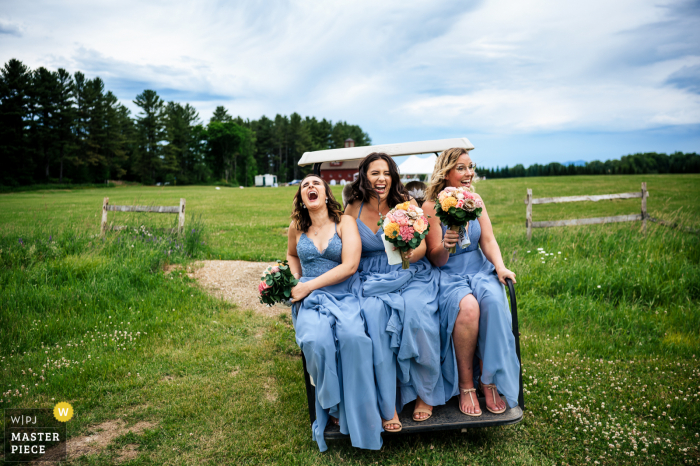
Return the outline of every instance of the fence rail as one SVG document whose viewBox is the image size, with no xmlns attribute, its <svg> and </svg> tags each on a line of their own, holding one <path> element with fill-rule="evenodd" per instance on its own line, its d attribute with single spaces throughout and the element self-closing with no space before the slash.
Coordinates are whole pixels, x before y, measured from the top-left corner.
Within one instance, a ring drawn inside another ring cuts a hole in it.
<svg viewBox="0 0 700 466">
<path fill-rule="evenodd" d="M 110 205 L 108 196 L 103 199 L 102 217 L 101 222 L 101 234 L 103 237 L 107 229 L 121 229 L 124 227 L 114 227 L 108 228 L 107 222 L 109 211 L 118 212 L 140 212 L 163 213 L 178 214 L 178 233 L 180 234 L 184 231 L 186 199 L 181 197 L 179 206 L 138 206 L 116 205 Z"/>
<path fill-rule="evenodd" d="M 642 221 L 643 225 L 643 231 L 646 232 L 646 222 L 649 218 L 646 206 L 646 200 L 649 196 L 646 186 L 646 182 L 641 182 L 641 192 L 609 194 L 601 195 L 591 195 L 560 197 L 539 198 L 533 199 L 532 194 L 532 189 L 527 188 L 527 195 L 524 201 L 526 205 L 526 217 L 527 239 L 531 241 L 532 228 L 539 228 L 612 223 L 632 221 Z M 636 198 L 641 198 L 641 214 L 636 214 L 590 218 L 563 220 L 532 222 L 532 206 L 536 204 L 542 204 L 589 201 L 596 202 L 603 200 L 626 199 L 633 199 Z"/>
</svg>

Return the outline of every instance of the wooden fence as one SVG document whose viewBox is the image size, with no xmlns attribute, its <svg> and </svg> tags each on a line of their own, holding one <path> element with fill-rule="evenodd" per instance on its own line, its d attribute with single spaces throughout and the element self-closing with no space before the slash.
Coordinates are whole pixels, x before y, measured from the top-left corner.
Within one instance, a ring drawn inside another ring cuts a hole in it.
<svg viewBox="0 0 700 466">
<path fill-rule="evenodd" d="M 184 229 L 185 219 L 185 210 L 186 202 L 185 198 L 180 198 L 180 206 L 139 206 L 111 205 L 109 203 L 109 198 L 105 197 L 103 200 L 101 227 L 101 235 L 103 236 L 108 228 L 107 221 L 108 211 L 125 212 L 142 212 L 165 213 L 178 214 L 178 234 L 182 233 Z"/>
<path fill-rule="evenodd" d="M 531 241 L 532 228 L 538 228 L 598 224 L 611 223 L 642 220 L 643 231 L 646 232 L 646 222 L 649 217 L 647 213 L 646 200 L 649 196 L 646 186 L 646 182 L 641 182 L 641 192 L 639 192 L 599 195 L 541 198 L 533 199 L 532 194 L 532 189 L 527 189 L 527 196 L 525 200 L 526 208 L 526 217 L 527 239 Z M 632 199 L 635 198 L 641 198 L 641 213 L 637 214 L 566 220 L 546 221 L 532 222 L 532 205 L 539 204 L 590 201 L 596 202 L 602 200 L 625 199 Z"/>
</svg>

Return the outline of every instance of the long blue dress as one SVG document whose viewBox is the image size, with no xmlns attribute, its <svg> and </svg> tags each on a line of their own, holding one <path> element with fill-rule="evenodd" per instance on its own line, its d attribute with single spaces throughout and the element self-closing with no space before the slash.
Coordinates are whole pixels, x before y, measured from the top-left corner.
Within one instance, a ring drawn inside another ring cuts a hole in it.
<svg viewBox="0 0 700 466">
<path fill-rule="evenodd" d="M 296 334 L 296 340 L 305 357 L 308 371 L 315 383 L 316 391 L 316 419 L 312 426 L 312 436 L 322 452 L 327 449 L 324 437 L 324 432 L 330 416 L 338 418 L 341 432 L 350 436 L 352 445 L 359 448 L 378 450 L 382 445 L 382 423 L 377 406 L 372 359 L 372 342 L 366 333 L 357 296 L 359 277 L 356 273 L 343 282 L 317 289 L 293 307 L 292 316 Z M 317 277 L 342 263 L 342 242 L 336 231 L 323 252 L 319 251 L 312 241 L 303 232 L 297 245 L 297 254 L 301 262 L 302 274 L 301 281 L 305 282 Z"/>
<path fill-rule="evenodd" d="M 380 228 L 376 234 L 359 219 L 363 206 L 361 206 L 357 221 L 362 243 L 362 256 L 358 270 L 362 281 L 360 300 L 363 316 L 374 347 L 373 357 L 379 409 L 383 419 L 393 419 L 395 408 L 399 413 L 404 405 L 419 397 L 429 405 L 436 406 L 446 403 L 446 393 L 440 373 L 440 324 L 438 314 L 438 298 L 439 272 L 424 258 L 412 264 L 408 270 L 402 270 L 401 264 L 389 265 L 382 238 L 384 229 Z"/>
<path fill-rule="evenodd" d="M 455 395 L 459 394 L 458 375 L 452 335 L 461 300 L 471 292 L 479 303 L 480 311 L 478 341 L 476 355 L 483 363 L 482 383 L 489 384 L 494 383 L 505 397 L 509 407 L 517 405 L 519 389 L 519 376 L 520 366 L 515 349 L 515 341 L 512 331 L 512 321 L 504 286 L 499 281 L 494 266 L 484 255 L 478 245 L 482 229 L 478 220 L 469 221 L 468 232 L 471 243 L 466 249 L 461 249 L 458 244 L 455 254 L 450 254 L 447 264 L 440 268 L 441 273 L 439 298 L 441 329 L 442 376 L 446 387 Z M 480 372 L 479 365 L 475 363 L 474 370 L 475 383 Z M 447 227 L 443 227 L 443 235 Z"/>
</svg>

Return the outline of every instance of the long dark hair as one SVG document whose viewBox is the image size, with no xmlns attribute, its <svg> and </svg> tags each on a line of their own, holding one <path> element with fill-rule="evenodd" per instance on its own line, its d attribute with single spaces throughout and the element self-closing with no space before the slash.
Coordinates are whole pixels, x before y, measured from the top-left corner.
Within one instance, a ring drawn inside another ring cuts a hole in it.
<svg viewBox="0 0 700 466">
<path fill-rule="evenodd" d="M 394 160 L 388 154 L 375 152 L 366 156 L 359 165 L 359 177 L 352 185 L 352 192 L 350 202 L 357 200 L 367 203 L 375 196 L 374 190 L 369 181 L 367 175 L 368 170 L 371 163 L 380 159 L 386 161 L 389 169 L 391 180 L 391 184 L 387 198 L 387 203 L 391 207 L 409 200 L 410 196 L 400 180 L 398 168 Z"/>
<path fill-rule="evenodd" d="M 297 229 L 305 233 L 308 232 L 309 228 L 312 224 L 308 209 L 304 208 L 301 193 L 302 185 L 305 179 L 312 176 L 319 178 L 322 182 L 326 193 L 328 214 L 330 219 L 336 224 L 340 223 L 341 217 L 343 213 L 341 204 L 335 199 L 328 183 L 319 176 L 314 174 L 307 174 L 299 184 L 298 190 L 294 197 L 293 204 L 293 209 L 291 217 L 294 222 Z"/>
</svg>

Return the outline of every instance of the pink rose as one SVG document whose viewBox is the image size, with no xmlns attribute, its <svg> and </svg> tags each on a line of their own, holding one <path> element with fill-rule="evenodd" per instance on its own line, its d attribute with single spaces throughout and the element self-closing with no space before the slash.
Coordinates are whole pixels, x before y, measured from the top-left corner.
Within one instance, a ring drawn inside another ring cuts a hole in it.
<svg viewBox="0 0 700 466">
<path fill-rule="evenodd" d="M 407 226 L 401 226 L 399 231 L 403 241 L 407 242 L 414 238 L 414 229 L 409 226 L 405 225 Z"/>
<path fill-rule="evenodd" d="M 270 288 L 271 288 L 265 281 L 261 281 L 258 286 L 259 294 L 262 295 L 264 291 Z"/>
<path fill-rule="evenodd" d="M 390 223 L 397 223 L 395 218 L 393 214 L 392 213 L 388 213 L 386 217 L 387 219 Z"/>
<path fill-rule="evenodd" d="M 280 271 L 280 268 L 277 266 L 275 266 L 271 268 L 270 273 L 272 274 L 276 273 Z"/>
<path fill-rule="evenodd" d="M 397 223 L 401 226 L 407 226 L 408 224 L 408 217 L 405 211 L 401 210 L 397 210 L 393 215 L 394 215 L 395 223 Z"/>
<path fill-rule="evenodd" d="M 459 209 L 463 208 L 465 200 L 461 199 L 459 201 L 458 199 L 457 205 L 455 207 Z"/>
</svg>

